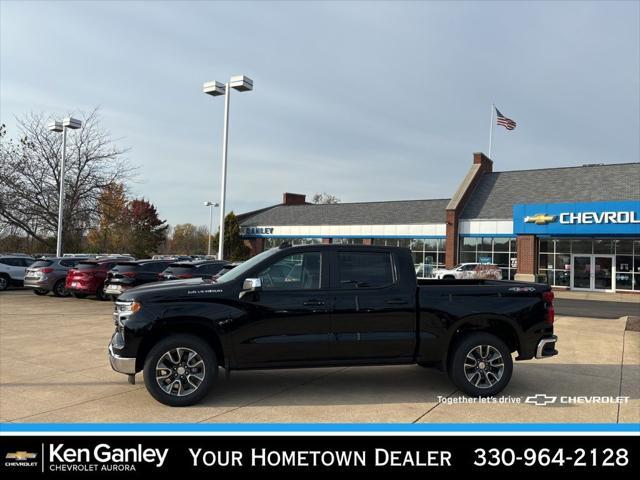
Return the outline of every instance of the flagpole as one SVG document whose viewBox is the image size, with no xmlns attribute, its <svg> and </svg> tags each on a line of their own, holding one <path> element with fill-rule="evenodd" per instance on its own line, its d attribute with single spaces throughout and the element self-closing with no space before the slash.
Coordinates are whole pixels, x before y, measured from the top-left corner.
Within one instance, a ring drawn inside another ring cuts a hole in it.
<svg viewBox="0 0 640 480">
<path fill-rule="evenodd" d="M 495 106 L 493 103 L 491 106 L 490 124 L 489 145 L 488 156 L 491 160 L 492 152 L 492 139 L 493 135 L 494 121 L 493 122 Z"/>
</svg>

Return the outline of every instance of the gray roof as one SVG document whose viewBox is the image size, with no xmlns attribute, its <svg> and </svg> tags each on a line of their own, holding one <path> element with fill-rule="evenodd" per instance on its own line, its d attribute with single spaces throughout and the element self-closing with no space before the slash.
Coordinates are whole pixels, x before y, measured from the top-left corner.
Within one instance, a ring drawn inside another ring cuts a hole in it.
<svg viewBox="0 0 640 480">
<path fill-rule="evenodd" d="M 460 218 L 473 219 L 511 219 L 513 215 L 512 205 L 524 203 L 549 203 L 627 200 L 640 200 L 640 163 L 619 164 L 498 172 L 484 175 L 469 198 Z"/>
<path fill-rule="evenodd" d="M 284 205 L 279 205 L 245 219 L 241 222 L 241 226 L 280 226 L 303 225 L 395 225 L 445 223 L 445 210 L 449 200 L 444 198 L 434 200 L 418 200 L 328 204 Z"/>
</svg>

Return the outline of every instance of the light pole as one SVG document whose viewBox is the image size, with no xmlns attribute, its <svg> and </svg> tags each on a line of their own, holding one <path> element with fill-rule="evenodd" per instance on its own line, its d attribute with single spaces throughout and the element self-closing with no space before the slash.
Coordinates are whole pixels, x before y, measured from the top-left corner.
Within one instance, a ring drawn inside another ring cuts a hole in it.
<svg viewBox="0 0 640 480">
<path fill-rule="evenodd" d="M 68 116 L 61 122 L 56 121 L 52 122 L 48 125 L 49 130 L 55 132 L 62 132 L 63 136 L 62 153 L 60 175 L 59 202 L 56 255 L 58 257 L 62 257 L 62 239 L 63 221 L 65 178 L 65 165 L 66 147 L 67 129 L 79 129 L 81 126 L 81 121 Z"/>
<path fill-rule="evenodd" d="M 208 206 L 210 210 L 209 229 L 208 240 L 208 244 L 207 255 L 210 256 L 211 254 L 212 233 L 213 213 L 213 208 L 219 206 L 218 203 L 214 203 L 210 201 L 206 201 L 205 203 L 204 201 L 204 206 Z"/>
<path fill-rule="evenodd" d="M 224 229 L 226 188 L 228 137 L 229 107 L 231 88 L 241 92 L 253 90 L 253 81 L 248 77 L 244 75 L 232 76 L 229 81 L 225 84 L 215 81 L 208 82 L 203 85 L 203 92 L 209 95 L 214 96 L 225 95 L 224 121 L 223 134 L 222 169 L 222 182 L 220 208 L 219 242 L 218 251 L 218 260 L 223 260 L 224 244 Z"/>
</svg>

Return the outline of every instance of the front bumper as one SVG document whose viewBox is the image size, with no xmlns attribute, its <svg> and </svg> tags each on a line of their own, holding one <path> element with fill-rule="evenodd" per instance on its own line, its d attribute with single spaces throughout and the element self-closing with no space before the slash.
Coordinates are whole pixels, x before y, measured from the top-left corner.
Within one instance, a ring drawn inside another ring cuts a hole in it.
<svg viewBox="0 0 640 480">
<path fill-rule="evenodd" d="M 108 355 L 111 366 L 113 370 L 120 373 L 127 374 L 131 375 L 136 373 L 136 358 L 123 357 L 116 354 L 113 351 L 112 345 L 110 343 L 108 350 Z"/>
<path fill-rule="evenodd" d="M 543 338 L 539 341 L 536 350 L 536 359 L 540 359 L 549 357 L 554 356 L 558 354 L 558 352 L 555 348 L 555 344 L 557 341 L 557 335 L 551 335 L 553 336 Z"/>
</svg>

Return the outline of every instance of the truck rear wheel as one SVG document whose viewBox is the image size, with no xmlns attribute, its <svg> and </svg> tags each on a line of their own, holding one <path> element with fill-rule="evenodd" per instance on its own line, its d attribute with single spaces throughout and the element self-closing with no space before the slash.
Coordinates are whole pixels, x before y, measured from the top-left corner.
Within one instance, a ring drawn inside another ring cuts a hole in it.
<svg viewBox="0 0 640 480">
<path fill-rule="evenodd" d="M 504 389 L 509 382 L 513 372 L 513 363 L 510 350 L 502 340 L 493 334 L 482 332 L 477 332 L 464 337 L 454 348 L 449 367 L 449 375 L 453 383 L 466 394 L 473 397 L 487 397 L 496 395 Z"/>
<path fill-rule="evenodd" d="M 149 393 L 159 402 L 171 406 L 187 406 L 195 404 L 204 398 L 214 384 L 218 369 L 217 359 L 214 351 L 208 343 L 194 336 L 186 334 L 176 334 L 160 340 L 151 350 L 146 358 L 144 368 L 144 383 Z"/>
</svg>

